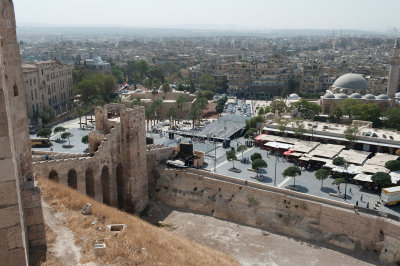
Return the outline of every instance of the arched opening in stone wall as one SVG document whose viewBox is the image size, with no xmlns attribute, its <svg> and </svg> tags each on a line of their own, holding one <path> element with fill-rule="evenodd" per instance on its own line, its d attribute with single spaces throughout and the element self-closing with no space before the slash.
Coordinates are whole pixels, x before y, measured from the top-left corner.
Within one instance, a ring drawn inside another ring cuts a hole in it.
<svg viewBox="0 0 400 266">
<path fill-rule="evenodd" d="M 124 185 L 123 180 L 123 168 L 121 164 L 118 164 L 116 171 L 117 190 L 118 204 L 118 208 L 121 209 L 123 208 L 123 189 Z"/>
<path fill-rule="evenodd" d="M 86 170 L 85 177 L 86 193 L 89 197 L 93 198 L 95 197 L 94 182 L 94 175 L 93 170 L 89 168 L 89 169 Z"/>
<path fill-rule="evenodd" d="M 102 192 L 103 196 L 103 203 L 110 205 L 111 204 L 110 197 L 110 180 L 109 169 L 106 165 L 102 168 L 101 175 Z"/>
<path fill-rule="evenodd" d="M 58 183 L 59 181 L 58 172 L 56 170 L 52 170 L 49 174 L 48 178 L 51 180 L 52 180 Z"/>
<path fill-rule="evenodd" d="M 67 183 L 68 181 L 68 186 L 74 189 L 77 189 L 77 175 L 76 170 L 72 169 L 68 172 L 68 178 Z"/>
</svg>

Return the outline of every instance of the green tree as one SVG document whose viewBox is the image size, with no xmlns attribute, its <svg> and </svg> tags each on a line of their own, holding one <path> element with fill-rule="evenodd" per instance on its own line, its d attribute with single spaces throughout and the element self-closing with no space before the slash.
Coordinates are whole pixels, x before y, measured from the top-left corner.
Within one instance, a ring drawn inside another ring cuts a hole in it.
<svg viewBox="0 0 400 266">
<path fill-rule="evenodd" d="M 258 110 L 258 115 L 264 115 L 265 113 L 265 111 L 263 107 L 260 107 Z"/>
<path fill-rule="evenodd" d="M 344 132 L 344 134 L 345 138 L 349 141 L 350 145 L 350 148 L 353 148 L 355 142 L 358 140 L 359 136 L 359 126 L 356 124 L 352 124 L 348 126 Z"/>
<path fill-rule="evenodd" d="M 332 123 L 340 123 L 343 116 L 343 113 L 341 108 L 340 107 L 336 107 L 333 112 L 329 115 L 329 121 Z"/>
<path fill-rule="evenodd" d="M 343 157 L 337 157 L 333 159 L 332 163 L 337 166 L 341 166 L 345 165 L 346 161 L 345 160 Z"/>
<path fill-rule="evenodd" d="M 216 107 L 216 111 L 219 115 L 220 114 L 223 112 L 224 108 L 224 106 L 222 105 L 217 104 Z"/>
<path fill-rule="evenodd" d="M 201 89 L 206 90 L 215 91 L 216 87 L 216 82 L 213 76 L 212 76 L 208 74 L 203 74 L 202 76 L 201 74 L 199 81 L 199 85 Z"/>
<path fill-rule="evenodd" d="M 201 106 L 197 104 L 193 104 L 191 109 L 189 115 L 191 119 L 193 124 L 193 129 L 195 126 L 195 121 L 199 119 L 201 117 L 202 111 L 200 107 Z"/>
<path fill-rule="evenodd" d="M 252 161 L 252 169 L 255 169 L 253 170 L 259 171 L 260 168 L 267 168 L 267 164 L 264 160 L 260 159 L 255 159 L 257 160 Z"/>
<path fill-rule="evenodd" d="M 163 91 L 165 94 L 169 93 L 170 89 L 170 87 L 169 83 L 164 83 L 162 86 Z"/>
<path fill-rule="evenodd" d="M 283 135 L 284 137 L 286 134 L 287 126 L 289 122 L 289 120 L 285 118 L 281 117 L 277 117 L 275 121 L 277 124 L 278 129 Z"/>
<path fill-rule="evenodd" d="M 275 100 L 270 103 L 271 112 L 275 114 L 277 111 L 279 115 L 286 113 L 287 107 L 284 101 L 280 100 Z"/>
<path fill-rule="evenodd" d="M 198 91 L 202 93 L 202 96 L 208 100 L 212 100 L 214 98 L 215 94 L 215 92 L 208 90 L 202 92 L 200 91 Z"/>
<path fill-rule="evenodd" d="M 257 122 L 263 123 L 264 121 L 265 123 L 265 118 L 262 116 L 257 116 L 253 117 L 251 119 L 247 119 L 245 122 L 246 124 L 246 128 L 248 129 L 253 128 L 257 128 Z"/>
<path fill-rule="evenodd" d="M 182 113 L 183 105 L 185 101 L 185 97 L 182 95 L 180 95 L 176 100 L 177 109 L 178 113 L 178 118 L 179 122 L 182 116 Z"/>
<path fill-rule="evenodd" d="M 396 160 L 390 160 L 385 163 L 385 167 L 391 171 L 399 171 L 400 169 L 400 161 Z"/>
<path fill-rule="evenodd" d="M 54 127 L 53 133 L 56 134 L 57 133 L 66 131 L 66 128 L 59 126 L 55 128 Z"/>
<path fill-rule="evenodd" d="M 392 185 L 391 177 L 388 173 L 382 172 L 378 172 L 374 174 L 373 174 L 371 178 L 374 183 L 380 187 L 386 187 Z"/>
<path fill-rule="evenodd" d="M 70 132 L 64 132 L 61 134 L 61 138 L 65 140 L 66 139 L 68 139 L 69 143 L 69 146 L 71 146 L 70 143 L 70 137 L 71 137 L 74 135 Z"/>
<path fill-rule="evenodd" d="M 258 159 L 262 159 L 262 157 L 260 153 L 253 153 L 250 157 L 252 161 L 254 161 Z"/>
<path fill-rule="evenodd" d="M 386 119 L 384 123 L 385 127 L 388 128 L 399 130 L 400 130 L 400 109 L 398 108 L 393 108 L 389 109 L 385 112 L 383 114 L 384 117 L 386 117 Z"/>
<path fill-rule="evenodd" d="M 37 133 L 36 136 L 39 137 L 46 138 L 50 138 L 51 134 L 52 133 L 50 129 L 46 128 L 42 128 L 44 129 L 40 129 Z"/>
<path fill-rule="evenodd" d="M 136 105 L 140 105 L 141 103 L 141 98 L 137 97 L 139 98 L 137 98 L 133 100 L 132 100 L 130 108 L 131 107 L 132 107 Z"/>
<path fill-rule="evenodd" d="M 170 121 L 170 124 L 171 126 L 175 124 L 176 123 L 174 123 L 177 117 L 177 108 L 174 104 L 173 106 L 171 106 L 167 113 L 167 115 Z"/>
<path fill-rule="evenodd" d="M 301 174 L 301 169 L 299 167 L 295 166 L 291 166 L 287 168 L 282 172 L 282 175 L 285 177 L 293 177 L 294 181 L 294 186 L 296 186 L 295 183 L 295 178 L 296 176 L 300 176 Z"/>
<path fill-rule="evenodd" d="M 242 154 L 242 160 L 243 158 L 243 154 L 246 149 L 247 151 L 247 146 L 245 145 L 239 145 L 237 148 L 237 152 L 241 152 Z"/>
<path fill-rule="evenodd" d="M 233 165 L 233 167 L 231 168 L 235 169 L 234 163 L 234 159 L 235 160 L 237 159 L 236 155 L 236 151 L 234 150 L 230 150 L 226 152 L 226 156 L 228 161 L 232 161 Z"/>
<path fill-rule="evenodd" d="M 88 144 L 89 143 L 89 139 L 88 135 L 86 135 L 82 137 L 81 142 L 84 144 Z"/>
<path fill-rule="evenodd" d="M 304 124 L 304 121 L 300 119 L 299 119 L 295 121 L 296 127 L 295 125 L 294 132 L 295 136 L 300 138 L 301 141 L 302 137 L 306 131 Z"/>
<path fill-rule="evenodd" d="M 147 130 L 149 130 L 149 126 L 150 122 L 154 119 L 154 109 L 151 105 L 150 107 L 146 107 L 145 110 L 145 117 L 147 121 Z"/>
<path fill-rule="evenodd" d="M 300 100 L 294 103 L 293 106 L 298 109 L 299 113 L 306 119 L 308 119 L 313 120 L 315 116 L 319 114 L 322 110 L 321 106 L 319 104 L 312 102 L 310 102 L 304 99 L 300 99 Z"/>
<path fill-rule="evenodd" d="M 332 183 L 334 185 L 339 185 L 343 183 L 345 183 L 345 179 L 343 178 L 337 178 L 333 180 Z"/>
<path fill-rule="evenodd" d="M 157 124 L 159 120 L 162 119 L 162 112 L 161 112 L 163 104 L 163 100 L 162 99 L 158 99 L 156 100 L 152 103 L 152 107 L 151 109 L 153 110 L 155 118 L 157 119 Z"/>
<path fill-rule="evenodd" d="M 124 74 L 122 69 L 114 62 L 112 58 L 109 58 L 107 61 L 109 62 L 112 70 L 112 74 L 117 83 L 123 83 L 124 81 Z"/>
<path fill-rule="evenodd" d="M 323 186 L 323 180 L 324 180 L 329 177 L 329 171 L 328 171 L 325 169 L 320 169 L 316 171 L 315 174 L 316 179 L 321 180 L 321 189 Z"/>
</svg>

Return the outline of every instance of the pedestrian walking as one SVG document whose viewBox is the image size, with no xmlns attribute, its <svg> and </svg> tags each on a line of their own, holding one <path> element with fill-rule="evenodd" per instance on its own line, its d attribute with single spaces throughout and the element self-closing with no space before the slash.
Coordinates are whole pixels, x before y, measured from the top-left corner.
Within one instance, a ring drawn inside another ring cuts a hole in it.
<svg viewBox="0 0 400 266">
<path fill-rule="evenodd" d="M 351 186 L 349 189 L 349 194 L 353 194 L 352 191 Z"/>
<path fill-rule="evenodd" d="M 360 205 L 359 204 L 358 199 L 356 202 L 356 206 Z"/>
<path fill-rule="evenodd" d="M 53 147 L 50 147 L 50 152 L 54 151 L 53 150 Z"/>
<path fill-rule="evenodd" d="M 361 202 L 363 202 L 363 194 L 361 194 L 360 199 Z"/>
<path fill-rule="evenodd" d="M 367 208 L 369 208 L 369 202 L 367 202 Z"/>
<path fill-rule="evenodd" d="M 339 194 L 340 194 L 340 185 L 337 185 L 337 189 Z"/>
</svg>

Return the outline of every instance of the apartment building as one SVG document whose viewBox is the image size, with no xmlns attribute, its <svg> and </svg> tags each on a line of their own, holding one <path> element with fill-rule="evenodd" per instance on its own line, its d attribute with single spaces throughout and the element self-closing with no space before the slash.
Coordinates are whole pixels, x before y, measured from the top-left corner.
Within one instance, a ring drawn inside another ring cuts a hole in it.
<svg viewBox="0 0 400 266">
<path fill-rule="evenodd" d="M 44 111 L 47 107 L 51 107 L 57 113 L 64 112 L 67 108 L 67 103 L 73 99 L 72 67 L 71 65 L 52 60 L 50 61 L 44 61 L 31 64 L 22 64 L 24 85 L 26 91 L 28 116 L 30 120 L 34 119 L 39 112 Z"/>
</svg>

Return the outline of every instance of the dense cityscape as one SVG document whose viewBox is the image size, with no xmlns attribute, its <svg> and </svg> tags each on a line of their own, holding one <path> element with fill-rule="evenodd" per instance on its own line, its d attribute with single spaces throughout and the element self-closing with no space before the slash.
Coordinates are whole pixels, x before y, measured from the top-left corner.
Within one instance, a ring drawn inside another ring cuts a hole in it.
<svg viewBox="0 0 400 266">
<path fill-rule="evenodd" d="M 400 262 L 400 112 L 400 37 L 395 26 L 386 31 L 335 29 L 286 30 L 272 29 L 247 30 L 176 28 L 61 26 L 17 26 L 12 0 L 0 0 L 0 117 L 0 169 L 4 170 L 0 180 L 0 247 L 0 265 L 156 265 L 311 265 L 394 265 Z"/>
</svg>

